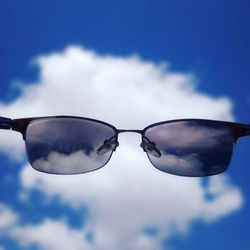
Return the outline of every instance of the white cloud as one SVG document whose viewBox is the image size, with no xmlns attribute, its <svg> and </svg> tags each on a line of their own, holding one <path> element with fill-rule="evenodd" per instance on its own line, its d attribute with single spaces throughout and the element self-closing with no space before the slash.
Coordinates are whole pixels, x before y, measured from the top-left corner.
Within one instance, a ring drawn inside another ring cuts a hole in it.
<svg viewBox="0 0 250 250">
<path fill-rule="evenodd" d="M 214 221 L 237 210 L 242 206 L 243 198 L 239 189 L 229 182 L 220 177 L 217 179 L 222 188 L 210 193 L 215 197 L 209 201 L 204 197 L 211 184 L 205 189 L 201 184 L 201 180 L 197 178 L 183 178 L 162 173 L 151 166 L 140 146 L 140 138 L 135 134 L 121 134 L 120 139 L 120 145 L 109 163 L 102 169 L 88 174 L 76 176 L 59 176 L 43 174 L 35 171 L 29 166 L 25 166 L 21 172 L 20 179 L 24 190 L 39 189 L 50 197 L 57 195 L 64 201 L 76 207 L 85 205 L 89 208 L 90 214 L 82 233 L 89 231 L 94 233 L 94 244 L 92 249 L 103 250 L 123 249 L 135 250 L 160 249 L 160 240 L 166 237 L 170 237 L 172 233 L 180 233 L 187 232 L 193 220 Z M 0 104 L 1 113 L 11 117 L 24 117 L 46 115 L 76 115 L 104 120 L 120 128 L 128 128 L 141 129 L 152 123 L 170 119 L 191 117 L 196 118 L 208 118 L 228 120 L 233 119 L 231 101 L 226 97 L 214 98 L 203 93 L 198 92 L 195 86 L 195 77 L 190 74 L 172 73 L 166 66 L 144 61 L 137 57 L 129 57 L 125 58 L 99 55 L 92 51 L 73 46 L 60 53 L 47 55 L 36 58 L 40 71 L 40 78 L 38 82 L 28 86 L 24 85 L 21 96 L 8 105 Z M 83 244 L 89 245 L 80 238 L 81 232 L 75 231 L 60 221 L 47 222 L 37 226 L 31 225 L 22 231 L 17 226 L 12 235 L 24 244 L 38 243 L 44 249 L 55 249 L 63 244 L 76 244 L 76 249 Z M 155 237 L 143 234 L 143 228 L 154 227 L 160 231 Z M 22 152 L 22 147 L 14 142 L 10 143 L 12 151 Z M 35 238 L 36 233 L 26 234 L 22 237 L 27 230 L 31 232 L 45 232 L 45 236 L 41 238 Z M 0 148 L 6 151 L 5 142 L 7 137 L 0 141 Z M 59 231 L 60 238 L 54 238 L 54 231 Z M 65 237 L 71 232 L 71 237 Z M 20 140 L 20 135 L 16 140 Z"/>
<path fill-rule="evenodd" d="M 33 244 L 39 245 L 42 249 L 51 250 L 67 249 L 82 250 L 82 249 L 86 250 L 91 249 L 88 243 L 84 238 L 83 232 L 77 230 L 73 230 L 68 227 L 64 222 L 60 221 L 46 220 L 39 225 L 31 226 L 16 227 L 12 230 L 10 235 L 19 241 L 20 245 L 26 247 Z"/>
<path fill-rule="evenodd" d="M 223 175 L 218 175 L 220 176 L 215 176 L 211 179 L 210 184 L 206 192 L 216 198 L 214 202 L 207 202 L 207 203 L 204 207 L 204 217 L 205 221 L 210 222 L 212 222 L 218 219 L 231 213 L 231 211 L 235 211 L 239 207 L 243 205 L 243 200 L 239 190 L 234 188 L 230 185 L 230 181 L 228 177 Z M 234 199 L 231 198 L 234 197 Z"/>
<path fill-rule="evenodd" d="M 1 203 L 0 204 L 0 234 L 1 236 L 1 231 L 8 229 L 10 227 L 16 223 L 17 223 L 18 219 L 18 215 L 7 206 L 5 204 Z"/>
</svg>

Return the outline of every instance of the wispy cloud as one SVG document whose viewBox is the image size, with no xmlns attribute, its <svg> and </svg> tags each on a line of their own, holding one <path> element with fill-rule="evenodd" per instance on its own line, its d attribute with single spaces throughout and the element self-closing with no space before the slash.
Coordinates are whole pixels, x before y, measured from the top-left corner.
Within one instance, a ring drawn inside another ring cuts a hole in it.
<svg viewBox="0 0 250 250">
<path fill-rule="evenodd" d="M 16 223 L 17 223 L 18 219 L 18 218 L 17 214 L 13 211 L 7 206 L 4 204 L 0 204 L 0 232 L 4 229 L 5 229 L 11 226 Z"/>
<path fill-rule="evenodd" d="M 65 221 L 48 220 L 45 213 L 43 223 L 36 225 L 31 224 L 22 228 L 16 223 L 8 235 L 23 244 L 29 245 L 35 243 L 45 249 L 60 249 L 63 244 L 67 245 L 71 243 L 78 249 L 89 249 L 138 249 L 144 250 L 151 249 L 160 249 L 162 239 L 169 237 L 174 233 L 188 232 L 192 221 L 199 220 L 206 222 L 217 220 L 239 209 L 243 203 L 243 198 L 239 189 L 222 176 L 217 177 L 218 189 L 212 189 L 215 178 L 211 178 L 208 187 L 202 186 L 199 178 L 182 178 L 162 173 L 151 166 L 139 146 L 140 140 L 137 135 L 123 134 L 120 139 L 120 146 L 108 165 L 104 168 L 95 172 L 77 176 L 58 176 L 42 174 L 35 171 L 28 165 L 24 166 L 20 174 L 20 180 L 23 190 L 28 196 L 30 191 L 36 189 L 42 192 L 48 197 L 57 197 L 74 207 L 88 206 L 89 216 L 84 227 L 78 230 L 72 229 Z M 55 53 L 38 57 L 37 61 L 40 71 L 39 81 L 31 85 L 24 85 L 20 96 L 10 104 L 0 104 L 0 110 L 3 115 L 14 117 L 67 114 L 101 119 L 120 128 L 132 128 L 141 129 L 151 123 L 176 118 L 193 117 L 229 120 L 233 119 L 231 102 L 227 97 L 214 98 L 197 90 L 194 76 L 190 74 L 174 73 L 164 64 L 159 65 L 144 61 L 138 57 L 126 57 L 104 56 L 80 47 L 72 46 L 60 53 Z M 6 146 L 7 137 L 0 139 L 0 148 L 6 152 L 10 149 L 20 153 L 19 158 L 23 151 L 23 145 L 19 142 L 22 136 L 11 134 L 12 138 Z M 157 228 L 157 233 L 153 236 L 145 233 L 145 228 Z M 44 232 L 45 237 L 37 237 L 35 232 Z M 206 200 L 206 192 L 210 192 L 213 199 Z M 89 234 L 93 235 L 92 240 L 87 239 Z M 21 212 L 16 211 L 17 215 L 22 217 Z"/>
<path fill-rule="evenodd" d="M 42 223 L 38 225 L 34 225 L 22 227 L 15 227 L 11 230 L 10 235 L 14 238 L 18 240 L 21 246 L 26 247 L 31 246 L 29 245 L 35 244 L 39 245 L 43 249 L 49 250 L 70 249 L 79 250 L 84 249 L 85 250 L 91 249 L 89 243 L 84 240 L 84 234 L 82 231 L 69 228 L 63 221 L 54 221 L 47 219 Z"/>
</svg>

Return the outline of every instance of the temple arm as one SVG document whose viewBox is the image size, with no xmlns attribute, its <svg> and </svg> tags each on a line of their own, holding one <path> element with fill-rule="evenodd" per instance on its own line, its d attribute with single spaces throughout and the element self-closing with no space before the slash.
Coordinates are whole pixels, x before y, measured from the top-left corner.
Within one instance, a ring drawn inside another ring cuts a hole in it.
<svg viewBox="0 0 250 250">
<path fill-rule="evenodd" d="M 235 129 L 236 127 L 235 133 L 237 136 L 237 138 L 245 136 L 249 136 L 250 134 L 250 124 L 236 124 Z"/>
<path fill-rule="evenodd" d="M 250 135 L 250 125 L 248 125 L 247 124 L 246 129 L 245 131 L 246 135 Z"/>
<path fill-rule="evenodd" d="M 12 128 L 13 120 L 9 118 L 4 117 L 0 117 L 0 129 L 10 129 Z"/>
</svg>

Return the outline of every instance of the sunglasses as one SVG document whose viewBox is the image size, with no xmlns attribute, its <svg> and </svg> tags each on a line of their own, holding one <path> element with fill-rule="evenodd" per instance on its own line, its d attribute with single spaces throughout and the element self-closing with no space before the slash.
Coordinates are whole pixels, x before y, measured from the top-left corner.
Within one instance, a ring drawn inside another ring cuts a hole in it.
<svg viewBox="0 0 250 250">
<path fill-rule="evenodd" d="M 231 122 L 197 119 L 186 119 L 167 121 L 153 124 L 148 126 L 142 130 L 132 130 L 118 129 L 107 123 L 93 119 L 69 116 L 55 116 L 51 117 L 39 117 L 16 119 L 0 117 L 0 129 L 11 129 L 21 133 L 25 142 L 28 159 L 33 168 L 42 172 L 54 174 L 77 174 L 90 172 L 102 168 L 110 159 L 113 153 L 119 145 L 118 138 L 118 134 L 126 132 L 134 132 L 140 134 L 142 140 L 140 145 L 147 154 L 148 158 L 154 167 L 162 171 L 168 173 L 181 176 L 199 177 L 219 174 L 225 171 L 229 166 L 233 151 L 234 146 L 239 137 L 250 135 L 250 125 Z"/>
</svg>

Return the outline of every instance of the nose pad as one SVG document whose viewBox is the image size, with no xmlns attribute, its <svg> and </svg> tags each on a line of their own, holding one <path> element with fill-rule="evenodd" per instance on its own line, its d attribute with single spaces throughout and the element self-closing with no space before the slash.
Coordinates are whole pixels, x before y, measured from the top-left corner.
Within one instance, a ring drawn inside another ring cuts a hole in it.
<svg viewBox="0 0 250 250">
<path fill-rule="evenodd" d="M 154 156 L 158 158 L 162 157 L 161 156 L 161 152 L 157 149 L 156 144 L 145 137 L 144 136 L 142 143 L 140 145 L 143 149 L 145 152 L 149 153 Z"/>
<path fill-rule="evenodd" d="M 99 147 L 96 152 L 98 155 L 102 155 L 108 152 L 113 150 L 114 152 L 119 145 L 119 142 L 117 141 L 117 137 L 113 137 L 108 140 L 105 140 L 102 146 Z"/>
</svg>

